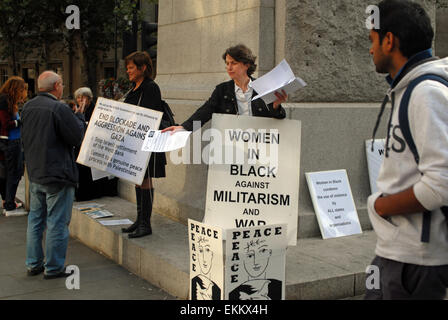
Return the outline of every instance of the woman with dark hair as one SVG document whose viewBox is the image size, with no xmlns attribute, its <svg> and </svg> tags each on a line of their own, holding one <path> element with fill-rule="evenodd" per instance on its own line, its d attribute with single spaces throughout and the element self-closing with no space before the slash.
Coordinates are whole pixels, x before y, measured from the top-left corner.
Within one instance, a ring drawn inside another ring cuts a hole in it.
<svg viewBox="0 0 448 320">
<path fill-rule="evenodd" d="M 27 97 L 28 85 L 21 77 L 13 76 L 8 79 L 0 89 L 0 149 L 3 153 L 5 161 L 6 173 L 6 181 L 1 184 L 0 190 L 3 201 L 5 216 L 22 215 L 26 212 L 22 210 L 15 210 L 23 204 L 15 203 L 16 191 L 24 170 L 20 135 L 20 118 L 18 112 L 19 104 L 24 102 Z"/>
<path fill-rule="evenodd" d="M 162 132 L 183 129 L 193 131 L 193 121 L 200 121 L 202 126 L 211 119 L 213 113 L 233 114 L 275 118 L 280 119 L 285 118 L 286 114 L 281 105 L 287 99 L 287 95 L 284 91 L 275 93 L 277 100 L 270 104 L 266 105 L 262 99 L 251 101 L 257 94 L 250 85 L 253 80 L 252 75 L 255 71 L 257 66 L 255 63 L 256 57 L 252 54 L 251 50 L 242 44 L 226 49 L 222 57 L 225 62 L 227 72 L 231 80 L 220 84 L 216 87 L 208 101 L 204 104 L 188 119 L 180 126 L 172 126 L 162 130 Z"/>
<path fill-rule="evenodd" d="M 163 112 L 161 93 L 158 85 L 154 82 L 153 78 L 154 71 L 151 59 L 148 53 L 138 51 L 131 54 L 125 58 L 125 63 L 128 76 L 132 84 L 131 90 L 125 95 L 124 102 L 142 107 L 149 108 L 158 111 Z M 150 221 L 152 210 L 154 195 L 154 190 L 152 182 L 152 178 L 161 178 L 166 176 L 165 172 L 166 158 L 164 153 L 152 153 L 145 175 L 142 185 L 135 185 L 137 209 L 137 221 L 128 228 L 123 228 L 121 232 L 130 233 L 128 238 L 136 238 L 152 234 L 152 230 Z M 162 119 L 161 128 L 165 121 Z"/>
</svg>

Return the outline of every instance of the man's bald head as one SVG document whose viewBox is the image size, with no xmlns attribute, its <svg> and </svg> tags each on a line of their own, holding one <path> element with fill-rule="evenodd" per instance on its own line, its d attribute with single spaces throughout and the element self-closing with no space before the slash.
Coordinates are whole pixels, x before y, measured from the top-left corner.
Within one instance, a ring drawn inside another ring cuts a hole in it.
<svg viewBox="0 0 448 320">
<path fill-rule="evenodd" d="M 54 95 L 59 99 L 62 97 L 62 78 L 56 73 L 52 71 L 43 71 L 38 78 L 38 90 L 41 92 L 46 92 L 50 93 Z"/>
</svg>

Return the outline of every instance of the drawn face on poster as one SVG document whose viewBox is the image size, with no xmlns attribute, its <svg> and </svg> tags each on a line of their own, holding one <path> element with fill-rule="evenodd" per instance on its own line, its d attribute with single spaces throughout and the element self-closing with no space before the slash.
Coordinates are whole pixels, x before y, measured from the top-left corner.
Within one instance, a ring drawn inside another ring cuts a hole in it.
<svg viewBox="0 0 448 320">
<path fill-rule="evenodd" d="M 249 276 L 249 279 L 266 278 L 266 272 L 272 252 L 265 240 L 252 240 L 247 243 L 245 249 L 245 254 L 243 257 L 244 267 L 246 271 Z"/>
<path fill-rule="evenodd" d="M 287 244 L 286 229 L 286 225 L 271 225 L 252 228 L 234 229 L 227 231 L 226 255 L 226 292 L 225 296 L 230 300 L 280 300 L 284 298 L 285 275 L 285 256 Z"/>
<path fill-rule="evenodd" d="M 208 239 L 204 237 L 199 237 L 198 244 L 199 254 L 198 259 L 199 257 L 199 263 L 202 274 L 205 275 L 209 274 L 212 267 L 213 257 L 213 252 L 209 243 Z"/>
<path fill-rule="evenodd" d="M 223 274 L 223 262 L 222 233 L 220 230 L 189 219 L 189 224 L 190 262 L 190 296 L 191 300 L 222 300 Z"/>
</svg>

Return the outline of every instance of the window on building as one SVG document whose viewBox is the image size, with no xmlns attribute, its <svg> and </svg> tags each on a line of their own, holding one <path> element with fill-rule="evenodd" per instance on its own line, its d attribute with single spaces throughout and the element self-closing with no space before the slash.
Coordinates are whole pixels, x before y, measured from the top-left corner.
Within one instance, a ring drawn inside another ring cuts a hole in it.
<svg viewBox="0 0 448 320">
<path fill-rule="evenodd" d="M 23 69 L 22 67 L 22 77 L 28 84 L 28 92 L 29 98 L 31 98 L 36 94 L 35 90 L 36 82 L 36 72 L 34 68 L 28 68 L 24 67 Z"/>
<path fill-rule="evenodd" d="M 5 66 L 0 66 L 0 86 L 4 84 L 7 80 L 8 78 L 8 74 L 7 67 Z"/>
<path fill-rule="evenodd" d="M 63 77 L 63 68 L 62 63 L 50 63 L 52 64 L 48 64 L 48 69 L 53 71 L 62 77 Z"/>
</svg>

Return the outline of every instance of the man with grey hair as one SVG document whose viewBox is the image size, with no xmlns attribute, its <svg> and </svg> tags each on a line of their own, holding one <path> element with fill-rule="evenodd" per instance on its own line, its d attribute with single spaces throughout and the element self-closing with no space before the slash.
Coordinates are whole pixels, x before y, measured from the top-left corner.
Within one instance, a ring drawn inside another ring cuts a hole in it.
<svg viewBox="0 0 448 320">
<path fill-rule="evenodd" d="M 81 145 L 85 130 L 85 120 L 81 109 L 75 115 L 69 106 L 59 101 L 63 94 L 63 81 L 59 75 L 51 71 L 44 71 L 38 78 L 39 94 L 24 105 L 22 116 L 22 138 L 25 156 L 25 161 L 30 182 L 30 212 L 28 218 L 26 266 L 30 276 L 34 276 L 44 272 L 44 279 L 50 279 L 68 276 L 65 272 L 65 260 L 69 234 L 68 227 L 70 220 L 75 187 L 78 181 L 78 173 L 75 161 L 73 149 Z M 42 245 L 43 233 L 46 227 L 46 249 L 44 254 Z"/>
</svg>

